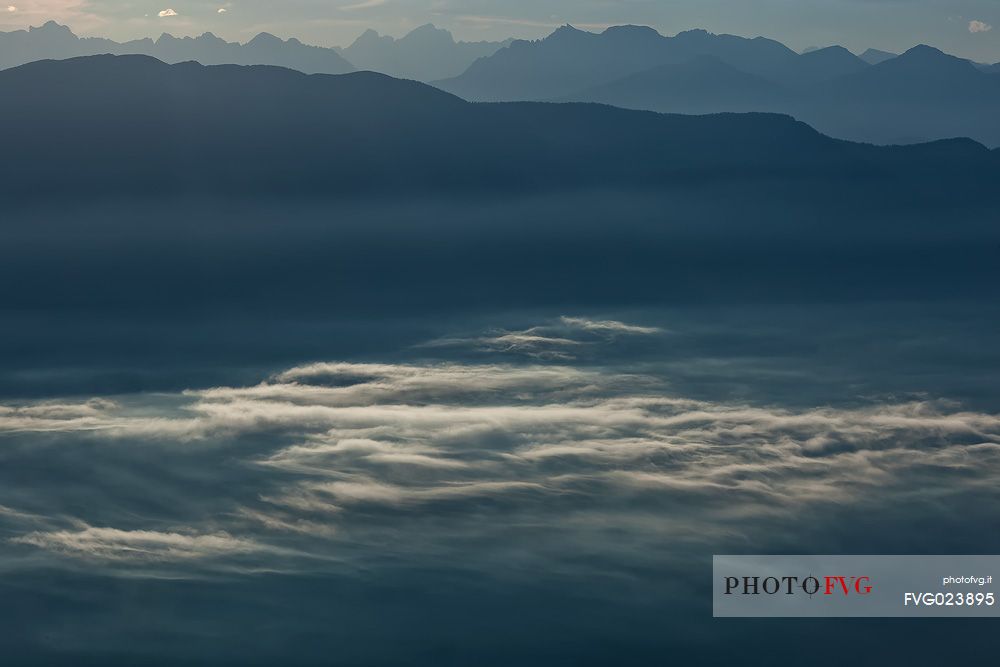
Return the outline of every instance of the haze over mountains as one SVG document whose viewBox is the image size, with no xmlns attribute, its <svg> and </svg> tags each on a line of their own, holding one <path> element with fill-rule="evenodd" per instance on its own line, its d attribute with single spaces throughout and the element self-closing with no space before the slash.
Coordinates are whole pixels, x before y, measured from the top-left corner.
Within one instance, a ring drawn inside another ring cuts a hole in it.
<svg viewBox="0 0 1000 667">
<path fill-rule="evenodd" d="M 839 139 L 880 143 L 912 143 L 966 135 L 993 147 L 1000 143 L 1000 79 L 970 62 L 921 45 L 896 58 L 889 53 L 868 51 L 863 59 L 835 46 L 799 54 L 775 41 L 762 38 L 749 39 L 694 30 L 666 38 L 650 28 L 623 25 L 595 34 L 565 26 L 545 39 L 533 42 L 520 41 L 474 64 L 463 75 L 434 84 L 466 99 L 482 101 L 539 100 L 595 102 L 661 112 L 691 113 L 777 111 L 790 114 Z"/>
<path fill-rule="evenodd" d="M 450 33 L 425 24 L 399 40 L 368 30 L 346 49 L 316 47 L 262 33 L 245 44 L 227 42 L 209 33 L 193 38 L 162 37 L 121 43 L 99 38 L 78 38 L 66 27 L 50 22 L 39 28 L 0 34 L 0 69 L 38 60 L 101 54 L 143 54 L 171 63 L 193 60 L 203 64 L 279 65 L 307 73 L 337 74 L 366 69 L 396 77 L 427 82 L 469 101 L 521 101 L 594 102 L 631 109 L 690 114 L 757 111 L 789 114 L 836 138 L 883 144 L 904 144 L 967 136 L 994 148 L 1000 144 L 1000 65 L 975 64 L 920 45 L 899 56 L 872 48 L 858 56 L 837 45 L 798 54 L 775 40 L 721 35 L 694 29 L 669 38 L 646 26 L 616 26 L 597 34 L 565 26 L 540 41 L 456 42 Z"/>
<path fill-rule="evenodd" d="M 506 44 L 498 42 L 456 42 L 448 31 L 426 24 L 398 40 L 368 30 L 347 49 L 327 48 L 307 45 L 294 38 L 283 40 L 268 33 L 261 33 L 245 44 L 226 41 L 210 33 L 195 37 L 178 38 L 166 33 L 155 39 L 143 39 L 121 43 L 101 38 L 79 38 L 67 27 L 51 21 L 40 27 L 0 34 L 0 70 L 42 59 L 62 59 L 80 56 L 105 54 L 126 55 L 149 55 L 170 64 L 192 60 L 204 64 L 278 65 L 308 73 L 339 74 L 359 70 L 371 70 L 397 77 L 427 81 L 458 75 L 477 59 L 492 54 Z"/>
<path fill-rule="evenodd" d="M 816 82 L 861 69 L 865 63 L 843 49 L 823 49 L 801 56 L 779 42 L 761 37 L 750 39 L 728 35 L 716 35 L 700 30 L 684 32 L 674 37 L 664 37 L 651 28 L 639 26 L 616 26 L 598 34 L 583 31 L 565 25 L 545 39 L 533 42 L 517 41 L 488 59 L 479 61 L 460 77 L 437 83 L 440 87 L 468 99 L 483 101 L 542 100 L 562 97 L 642 71 L 668 64 L 679 64 L 701 56 L 713 56 L 748 73 L 771 79 L 780 84 L 797 84 L 807 81 Z"/>
<path fill-rule="evenodd" d="M 50 21 L 42 26 L 24 31 L 0 33 L 0 68 L 7 68 L 42 59 L 62 59 L 80 56 L 104 54 L 138 54 L 151 56 L 168 63 L 173 63 L 193 60 L 207 65 L 220 64 L 240 64 L 245 65 L 266 64 L 286 67 L 308 73 L 322 73 L 337 74 L 353 71 L 354 67 L 335 50 L 306 45 L 295 39 L 282 40 L 268 33 L 261 33 L 245 44 L 227 42 L 208 32 L 196 38 L 177 38 L 165 33 L 155 40 L 144 39 L 121 43 L 101 38 L 78 38 L 69 28 Z"/>
</svg>

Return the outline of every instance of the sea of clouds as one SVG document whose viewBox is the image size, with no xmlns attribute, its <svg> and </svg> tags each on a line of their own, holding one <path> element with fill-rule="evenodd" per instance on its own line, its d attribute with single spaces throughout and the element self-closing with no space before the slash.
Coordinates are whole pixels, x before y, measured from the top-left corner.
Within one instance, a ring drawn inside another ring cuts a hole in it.
<svg viewBox="0 0 1000 667">
<path fill-rule="evenodd" d="M 772 401 L 694 398 L 679 394 L 666 376 L 637 361 L 602 365 L 594 353 L 642 339 L 669 341 L 671 330 L 617 321 L 563 317 L 527 329 L 491 330 L 433 339 L 414 352 L 461 350 L 464 358 L 382 363 L 324 361 L 288 368 L 247 386 L 221 386 L 176 392 L 9 402 L 0 406 L 0 568 L 7 573 L 44 568 L 98 572 L 112 576 L 190 578 L 329 573 L 357 575 L 394 567 L 440 567 L 504 578 L 598 577 L 633 581 L 714 553 L 852 544 L 886 523 L 902 530 L 923 518 L 970 512 L 962 524 L 975 533 L 971 515 L 995 502 L 1000 480 L 1000 416 L 935 397 L 886 398 L 848 405 L 785 405 Z M 857 529 L 858 516 L 871 521 Z"/>
</svg>

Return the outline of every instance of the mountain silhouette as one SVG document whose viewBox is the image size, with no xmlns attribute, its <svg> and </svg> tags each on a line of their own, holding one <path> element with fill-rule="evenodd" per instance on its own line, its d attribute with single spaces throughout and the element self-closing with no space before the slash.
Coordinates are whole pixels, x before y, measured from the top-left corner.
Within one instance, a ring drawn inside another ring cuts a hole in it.
<svg viewBox="0 0 1000 667">
<path fill-rule="evenodd" d="M 714 34 L 704 30 L 690 30 L 671 37 L 660 37 L 673 62 L 681 62 L 702 56 L 713 56 L 725 63 L 738 68 L 745 72 L 770 79 L 784 84 L 791 76 L 793 80 L 801 76 L 797 70 L 802 57 L 778 41 L 760 37 L 750 39 L 731 35 Z"/>
<path fill-rule="evenodd" d="M 535 41 L 516 40 L 492 56 L 478 60 L 464 73 L 455 78 L 437 83 L 438 87 L 472 101 L 494 101 L 539 100 L 557 98 L 649 68 L 665 61 L 659 36 L 646 29 L 623 27 L 614 32 L 607 31 L 602 35 L 587 33 L 567 25 L 558 29 L 543 40 Z M 626 48 L 615 47 L 620 40 L 626 42 Z"/>
<path fill-rule="evenodd" d="M 623 26 L 595 34 L 564 26 L 542 41 L 517 43 L 473 64 L 462 76 L 434 84 L 467 100 L 500 101 L 543 99 L 599 103 L 660 112 L 701 113 L 768 111 L 789 114 L 836 138 L 881 144 L 916 143 L 965 136 L 994 147 L 1000 145 L 999 79 L 989 69 L 920 45 L 899 56 L 868 50 L 866 58 L 881 61 L 874 65 L 838 46 L 816 49 L 800 55 L 771 40 L 742 38 L 694 30 L 666 38 L 650 28 Z"/>
<path fill-rule="evenodd" d="M 463 75 L 434 83 L 441 88 L 473 101 L 502 101 L 555 99 L 578 95 L 583 91 L 668 64 L 678 64 L 700 57 L 709 56 L 745 72 L 781 85 L 796 85 L 821 81 L 855 72 L 867 67 L 866 63 L 841 47 L 829 47 L 800 55 L 776 41 L 760 37 L 751 39 L 729 35 L 716 35 L 703 30 L 685 31 L 673 37 L 665 37 L 651 28 L 639 26 L 616 26 L 597 34 L 563 26 L 545 39 L 533 42 L 517 41 L 492 56 L 476 62 Z"/>
<path fill-rule="evenodd" d="M 245 44 L 229 43 L 208 32 L 196 38 L 177 38 L 165 33 L 156 41 L 152 49 L 140 53 L 153 56 L 165 62 L 174 63 L 193 60 L 206 65 L 222 64 L 273 65 L 295 69 L 305 73 L 322 73 L 337 74 L 353 71 L 354 67 L 335 50 L 307 45 L 294 38 L 283 40 L 267 32 L 258 35 Z"/>
<path fill-rule="evenodd" d="M 104 54 L 129 55 L 147 55 L 169 63 L 175 63 L 193 60 L 206 65 L 221 64 L 238 64 L 247 65 L 266 64 L 286 67 L 308 73 L 340 74 L 353 71 L 354 67 L 335 50 L 307 45 L 294 38 L 284 40 L 267 33 L 261 33 L 245 44 L 227 42 L 207 31 L 202 36 L 177 38 L 165 33 L 155 40 L 143 39 L 120 43 L 101 38 L 78 38 L 69 28 L 50 21 L 40 27 L 0 34 L 0 70 L 42 59 L 62 59 L 80 56 Z"/>
<path fill-rule="evenodd" d="M 799 54 L 773 40 L 714 34 L 694 29 L 667 38 L 650 27 L 624 25 L 593 34 L 566 25 L 542 40 L 505 43 L 457 43 L 448 32 L 426 24 L 398 40 L 368 30 L 346 50 L 320 48 L 262 33 L 245 44 L 227 42 L 212 34 L 180 38 L 167 35 L 121 43 L 99 38 L 78 38 L 67 27 L 51 22 L 37 28 L 0 34 L 0 69 L 37 60 L 103 54 L 144 54 L 172 64 L 192 60 L 205 64 L 277 65 L 308 73 L 341 74 L 359 68 L 426 82 L 444 76 L 433 85 L 470 101 L 562 101 L 595 102 L 629 109 L 698 114 L 755 111 L 789 114 L 838 139 L 885 144 L 915 143 L 966 136 L 992 147 L 1000 146 L 997 97 L 1000 86 L 1000 65 L 975 64 L 920 45 L 899 56 L 871 49 L 859 57 L 836 45 Z M 447 76 L 470 64 L 458 77 Z"/>
<path fill-rule="evenodd" d="M 0 70 L 39 60 L 106 54 L 123 55 L 148 55 L 168 63 L 177 63 L 191 60 L 204 64 L 276 65 L 309 73 L 342 74 L 358 69 L 374 71 L 396 77 L 428 81 L 456 76 L 466 70 L 477 59 L 491 55 L 511 42 L 456 42 L 451 33 L 429 24 L 419 27 L 399 40 L 368 30 L 346 49 L 309 46 L 294 38 L 283 40 L 269 33 L 261 33 L 245 44 L 228 42 L 209 32 L 196 37 L 175 37 L 166 33 L 155 39 L 141 39 L 121 43 L 101 38 L 79 38 L 67 27 L 51 21 L 42 26 L 20 31 L 0 32 Z"/>
<path fill-rule="evenodd" d="M 925 45 L 918 45 L 899 56 L 842 79 L 830 87 L 839 93 L 848 90 L 863 93 L 866 97 L 903 98 L 912 100 L 937 99 L 942 93 L 977 98 L 990 93 L 978 87 L 984 81 L 979 70 L 969 61 L 946 54 L 935 48 Z"/>
<path fill-rule="evenodd" d="M 665 64 L 676 64 L 700 56 L 713 56 L 729 64 L 739 63 L 742 69 L 750 73 L 785 71 L 798 56 L 780 43 L 762 38 L 748 39 L 727 35 L 715 35 L 702 30 L 687 31 L 674 37 L 664 37 L 651 28 L 639 26 L 615 26 L 599 34 L 584 32 L 566 24 L 544 39 L 532 42 L 519 40 L 489 57 L 476 62 L 460 76 L 434 83 L 439 87 L 471 101 L 490 101 L 538 100 L 560 98 Z"/>
<path fill-rule="evenodd" d="M 358 69 L 380 72 L 395 77 L 428 81 L 452 77 L 461 74 L 477 59 L 492 55 L 510 42 L 456 42 L 451 33 L 428 24 L 417 28 L 398 40 L 388 36 L 382 36 L 373 30 L 366 31 L 352 44 L 340 52 Z"/>
<path fill-rule="evenodd" d="M 791 85 L 811 85 L 862 71 L 868 68 L 869 64 L 860 58 L 841 46 L 832 46 L 814 50 L 799 56 L 791 61 L 784 72 L 777 70 L 769 75 L 775 79 L 783 83 Z"/>
<path fill-rule="evenodd" d="M 969 136 L 990 146 L 1000 146 L 1000 83 L 968 61 L 948 55 L 932 47 L 920 45 L 899 56 L 854 74 L 839 78 L 815 88 L 809 104 L 795 115 L 824 132 L 857 140 L 884 143 L 910 143 L 948 137 Z"/>
<path fill-rule="evenodd" d="M 121 45 L 106 39 L 96 38 L 81 39 L 74 35 L 68 27 L 50 21 L 41 26 L 10 32 L 0 32 L 0 69 L 12 67 L 41 59 L 60 59 L 83 55 L 111 52 L 115 52 Z M 152 40 L 142 40 L 147 47 L 152 45 Z"/>
<path fill-rule="evenodd" d="M 270 66 L 203 66 L 192 62 L 170 65 L 146 56 L 105 56 L 37 62 L 0 72 L 0 93 L 5 98 L 4 123 L 17 130 L 5 138 L 5 159 L 0 166 L 0 191 L 10 196 L 56 193 L 63 197 L 107 193 L 145 194 L 193 192 L 345 194 L 367 192 L 501 191 L 604 187 L 659 188 L 671 183 L 756 178 L 768 174 L 788 181 L 923 178 L 994 178 L 998 154 L 970 141 L 942 142 L 908 148 L 882 148 L 834 140 L 789 117 L 769 114 L 663 115 L 588 104 L 471 104 L 427 85 L 366 72 L 338 76 L 312 75 Z"/>
</svg>

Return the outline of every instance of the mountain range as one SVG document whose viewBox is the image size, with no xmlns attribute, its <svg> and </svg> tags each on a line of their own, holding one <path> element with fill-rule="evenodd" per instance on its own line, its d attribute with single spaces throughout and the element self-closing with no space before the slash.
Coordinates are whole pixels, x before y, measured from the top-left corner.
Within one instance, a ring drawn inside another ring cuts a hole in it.
<svg viewBox="0 0 1000 667">
<path fill-rule="evenodd" d="M 490 57 L 478 60 L 462 75 L 434 84 L 468 100 L 485 101 L 541 100 L 591 102 L 660 112 L 699 113 L 766 111 L 790 114 L 837 138 L 877 143 L 916 143 L 965 135 L 991 146 L 1000 146 L 1000 78 L 992 73 L 997 66 L 984 67 L 921 45 L 899 56 L 869 49 L 861 58 L 836 45 L 799 54 L 772 40 L 711 34 L 697 29 L 668 38 L 647 27 L 619 26 L 597 34 L 564 26 L 542 41 L 517 41 Z"/>
<path fill-rule="evenodd" d="M 206 65 L 221 64 L 240 64 L 245 65 L 266 64 L 286 67 L 308 73 L 338 74 L 354 71 L 354 67 L 335 50 L 307 45 L 296 39 L 283 40 L 268 33 L 261 33 L 245 44 L 227 42 L 210 33 L 195 37 L 177 38 L 165 33 L 155 40 L 143 39 L 120 43 L 102 38 L 79 38 L 67 27 L 51 21 L 40 27 L 0 34 L 0 68 L 7 68 L 43 59 L 62 59 L 80 56 L 104 54 L 129 55 L 148 55 L 168 63 L 174 63 L 193 60 Z"/>
<path fill-rule="evenodd" d="M 490 55 L 505 46 L 505 42 L 456 42 L 450 33 L 430 25 L 421 26 L 398 40 L 368 30 L 346 49 L 311 46 L 294 39 L 283 40 L 268 33 L 261 33 L 245 44 L 226 41 L 210 33 L 195 37 L 178 38 L 166 33 L 155 39 L 142 39 L 121 43 L 102 38 L 79 38 L 67 27 L 51 21 L 41 26 L 0 34 L 0 70 L 42 59 L 62 59 L 80 56 L 105 54 L 126 55 L 149 55 L 170 64 L 192 60 L 203 64 L 275 65 L 310 73 L 340 74 L 358 70 L 371 70 L 397 77 L 427 81 L 459 75 L 476 59 Z"/>
<path fill-rule="evenodd" d="M 372 191 L 401 192 L 543 190 L 606 187 L 657 189 L 674 184 L 778 177 L 788 182 L 910 182 L 995 179 L 1000 155 L 966 139 L 906 147 L 879 147 L 834 140 L 790 117 L 776 114 L 663 115 L 589 104 L 471 103 L 427 85 L 366 72 L 336 76 L 312 75 L 270 66 L 205 66 L 191 62 L 169 65 L 150 57 L 105 55 L 32 63 L 0 72 L 0 92 L 5 100 L 4 123 L 15 131 L 5 137 L 5 159 L 0 166 L 0 191 L 8 195 L 131 193 L 145 194 L 195 192 L 348 194 Z"/>
<path fill-rule="evenodd" d="M 883 62 L 856 73 L 805 90 L 805 94 L 797 105 L 786 110 L 825 133 L 861 141 L 909 143 L 945 137 L 968 136 L 990 146 L 1000 146 L 1000 77 L 983 72 L 969 61 L 954 57 L 928 46 L 917 46 L 898 57 Z"/>
<path fill-rule="evenodd" d="M 194 38 L 169 36 L 119 43 L 99 38 L 79 38 L 66 27 L 50 22 L 38 28 L 0 34 L 0 69 L 39 60 L 111 53 L 148 55 L 168 63 L 191 61 L 207 64 L 277 65 L 307 73 L 342 74 L 358 69 L 427 82 L 469 101 L 522 101 L 591 102 L 639 110 L 691 114 L 767 112 L 791 115 L 836 138 L 882 144 L 907 144 L 964 136 L 995 148 L 1000 142 L 1000 65 L 975 64 L 920 45 L 901 55 L 870 49 L 859 57 L 838 45 L 798 54 L 775 40 L 718 35 L 695 29 L 669 38 L 646 26 L 616 26 L 597 34 L 565 26 L 540 41 L 457 43 L 448 32 L 427 24 L 398 40 L 368 31 L 346 49 L 320 48 L 262 33 L 245 44 L 227 42 L 209 33 Z"/>
<path fill-rule="evenodd" d="M 768 79 L 780 85 L 815 83 L 861 70 L 868 64 L 841 47 L 820 49 L 801 55 L 776 41 L 760 37 L 751 39 L 729 35 L 716 35 L 700 29 L 685 32 L 667 38 L 648 26 L 615 26 L 598 34 L 563 26 L 546 38 L 538 41 L 517 41 L 490 57 L 477 61 L 463 75 L 434 84 L 467 99 L 481 101 L 541 100 L 563 97 L 643 71 L 669 64 L 681 64 L 703 56 L 711 56 L 744 72 Z"/>
</svg>

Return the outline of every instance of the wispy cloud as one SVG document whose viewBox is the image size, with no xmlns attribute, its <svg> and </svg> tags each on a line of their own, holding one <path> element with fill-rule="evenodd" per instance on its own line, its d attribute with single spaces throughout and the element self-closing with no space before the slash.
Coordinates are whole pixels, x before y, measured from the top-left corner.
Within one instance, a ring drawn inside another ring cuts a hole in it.
<svg viewBox="0 0 1000 667">
<path fill-rule="evenodd" d="M 339 7 L 340 11 L 356 11 L 378 7 L 386 4 L 387 0 L 364 0 L 364 1 Z"/>
<path fill-rule="evenodd" d="M 568 327 L 580 329 L 584 331 L 616 335 L 655 335 L 663 333 L 663 330 L 657 327 L 646 327 L 633 325 L 611 320 L 589 320 L 584 318 L 563 316 L 560 321 Z"/>
<path fill-rule="evenodd" d="M 235 538 L 225 533 L 213 534 L 192 534 L 170 533 L 145 530 L 128 531 L 109 528 L 102 528 L 84 525 L 78 529 L 31 533 L 12 539 L 15 543 L 33 546 L 72 556 L 98 560 L 157 561 L 176 561 L 206 559 L 237 554 L 253 553 L 265 548 L 251 540 Z"/>
<path fill-rule="evenodd" d="M 7 459 L 75 475 L 74 489 L 87 488 L 82 468 L 102 485 L 84 505 L 59 489 L 8 483 L 0 493 L 0 526 L 11 536 L 8 545 L 61 559 L 109 564 L 109 573 L 128 566 L 177 576 L 247 562 L 248 568 L 345 567 L 350 553 L 364 561 L 370 544 L 407 560 L 441 558 L 456 548 L 465 564 L 495 567 L 495 553 L 521 524 L 544 530 L 551 542 L 520 541 L 518 548 L 544 561 L 572 544 L 622 568 L 645 552 L 637 545 L 652 538 L 642 516 L 657 515 L 656 533 L 666 540 L 713 543 L 754 526 L 770 526 L 819 509 L 919 503 L 923 497 L 943 507 L 953 498 L 987 496 L 1000 487 L 1000 416 L 966 410 L 947 402 L 929 400 L 799 409 L 673 396 L 659 379 L 624 369 L 478 363 L 371 364 L 334 362 L 292 367 L 253 387 L 226 386 L 165 396 L 30 403 L 0 407 L 0 433 Z M 571 328 L 581 335 L 659 336 L 660 329 L 568 317 L 550 325 Z M 602 537 L 606 525 L 620 526 L 613 541 Z"/>
<path fill-rule="evenodd" d="M 168 9 L 161 10 L 158 14 L 159 17 L 162 18 L 178 16 L 178 14 L 175 10 L 171 8 L 166 8 Z"/>
<path fill-rule="evenodd" d="M 974 34 L 988 32 L 992 30 L 992 25 L 979 20 L 973 20 L 969 22 L 968 27 L 969 32 Z"/>
<path fill-rule="evenodd" d="M 563 317 L 554 322 L 519 330 L 492 330 L 475 336 L 441 338 L 424 344 L 424 347 L 468 348 L 484 352 L 512 354 L 547 360 L 574 360 L 582 348 L 611 344 L 623 337 L 636 337 L 657 336 L 667 332 L 657 327 L 646 327 L 610 320 L 594 320 L 578 317 Z"/>
</svg>

